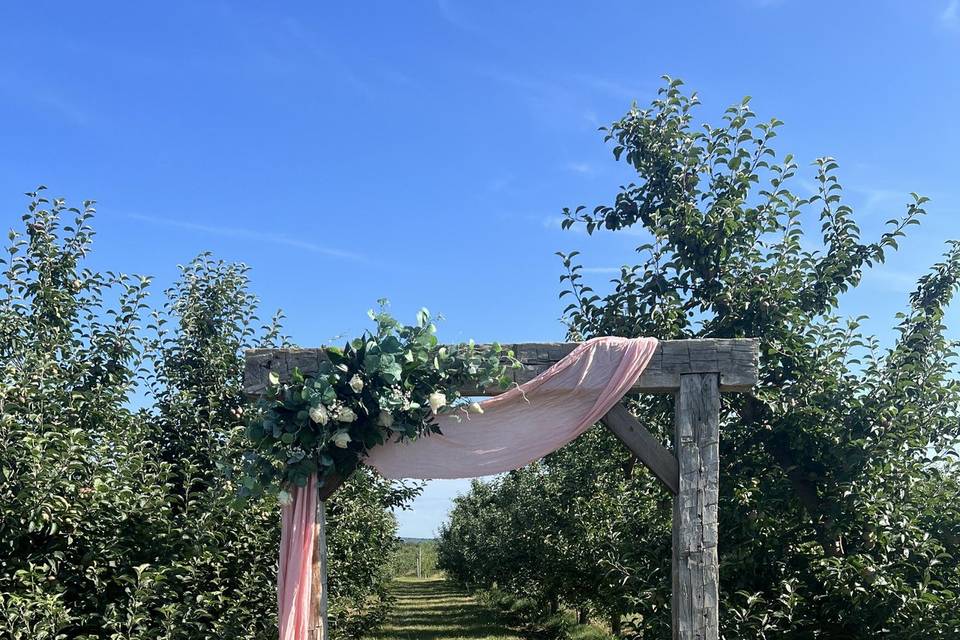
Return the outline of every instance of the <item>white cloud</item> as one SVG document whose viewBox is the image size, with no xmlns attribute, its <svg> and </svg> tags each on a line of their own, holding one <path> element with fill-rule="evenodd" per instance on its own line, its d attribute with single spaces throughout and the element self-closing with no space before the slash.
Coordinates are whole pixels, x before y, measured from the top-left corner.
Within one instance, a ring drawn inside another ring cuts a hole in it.
<svg viewBox="0 0 960 640">
<path fill-rule="evenodd" d="M 359 261 L 364 261 L 365 257 L 359 254 L 328 247 L 311 242 L 283 235 L 242 228 L 206 225 L 192 222 L 162 218 L 139 214 L 128 214 L 129 218 L 143 222 L 220 236 L 255 240 L 261 242 L 294 248 L 335 258 Z"/>
<path fill-rule="evenodd" d="M 371 98 L 375 96 L 377 92 L 376 88 L 355 72 L 351 66 L 337 53 L 335 48 L 327 43 L 318 35 L 311 32 L 298 21 L 293 19 L 286 19 L 284 23 L 291 42 L 302 47 L 319 61 L 342 81 L 364 97 Z"/>
<path fill-rule="evenodd" d="M 589 174 L 593 172 L 593 167 L 589 164 L 585 162 L 570 162 L 565 165 L 566 169 L 575 173 L 584 174 Z"/>
<path fill-rule="evenodd" d="M 510 187 L 514 181 L 514 177 L 511 175 L 501 175 L 491 180 L 487 186 L 488 190 L 495 193 L 502 193 Z"/>
<path fill-rule="evenodd" d="M 440 15 L 444 20 L 453 26 L 464 31 L 477 35 L 484 36 L 484 32 L 478 28 L 474 21 L 469 17 L 460 4 L 451 0 L 437 0 L 436 5 Z"/>
<path fill-rule="evenodd" d="M 940 23 L 947 28 L 954 29 L 960 28 L 960 0 L 950 0 L 940 15 L 939 18 Z"/>
<path fill-rule="evenodd" d="M 580 270 L 584 273 L 595 274 L 621 274 L 621 267 L 585 267 Z"/>
<path fill-rule="evenodd" d="M 506 70 L 495 68 L 480 68 L 477 74 L 513 90 L 517 97 L 535 119 L 539 126 L 545 125 L 565 129 L 572 128 L 579 131 L 595 130 L 598 125 L 596 110 L 598 101 L 607 102 L 607 98 L 598 94 L 609 92 L 587 84 L 575 78 L 525 74 L 512 69 Z M 623 110 L 628 106 L 624 100 Z"/>
<path fill-rule="evenodd" d="M 865 187 L 861 188 L 855 187 L 851 190 L 859 192 L 865 195 L 865 199 L 861 206 L 861 210 L 867 213 L 871 213 L 880 210 L 887 210 L 893 213 L 899 214 L 909 197 L 907 193 L 890 189 Z"/>
<path fill-rule="evenodd" d="M 593 91 L 607 94 L 613 97 L 628 101 L 637 100 L 646 96 L 655 91 L 657 87 L 649 86 L 644 86 L 629 84 L 613 79 L 584 74 L 578 74 L 574 79 L 580 84 Z"/>
<path fill-rule="evenodd" d="M 863 284 L 869 287 L 883 291 L 894 293 L 909 293 L 916 289 L 917 284 L 920 274 L 915 272 L 883 266 L 865 270 L 862 279 Z"/>
<path fill-rule="evenodd" d="M 564 219 L 562 216 L 545 216 L 541 221 L 544 228 L 555 230 L 559 230 Z"/>
<path fill-rule="evenodd" d="M 0 77 L 0 96 L 4 97 L 5 101 L 22 104 L 39 112 L 51 114 L 61 119 L 71 125 L 80 126 L 88 125 L 91 120 L 90 114 L 66 93 L 55 87 L 45 84 L 40 80 L 31 78 L 29 82 L 25 81 L 23 75 L 15 75 L 4 72 Z"/>
<path fill-rule="evenodd" d="M 568 233 L 572 233 L 587 236 L 585 225 L 577 223 L 565 230 L 562 227 L 562 223 L 565 218 L 559 215 L 547 216 L 541 218 L 541 223 L 544 228 L 553 231 Z"/>
</svg>

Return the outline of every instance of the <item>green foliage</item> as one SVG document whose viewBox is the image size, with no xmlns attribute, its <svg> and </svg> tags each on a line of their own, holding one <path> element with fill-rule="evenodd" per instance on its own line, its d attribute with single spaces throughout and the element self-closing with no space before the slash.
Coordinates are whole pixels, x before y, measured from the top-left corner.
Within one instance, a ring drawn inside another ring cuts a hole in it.
<svg viewBox="0 0 960 640">
<path fill-rule="evenodd" d="M 327 502 L 329 563 L 330 615 L 331 633 L 338 638 L 361 638 L 382 623 L 394 603 L 389 588 L 392 576 L 389 570 L 389 561 L 398 544 L 396 521 L 391 510 L 407 505 L 420 491 L 422 485 L 410 485 L 388 481 L 366 469 L 359 469 Z"/>
<path fill-rule="evenodd" d="M 670 541 L 662 532 L 670 527 L 669 496 L 660 490 L 652 478 L 631 473 L 633 462 L 606 430 L 591 429 L 574 444 L 547 456 L 543 461 L 505 475 L 491 482 L 474 482 L 469 493 L 456 498 L 450 520 L 441 527 L 438 548 L 440 567 L 453 579 L 476 589 L 494 584 L 512 593 L 536 596 L 545 610 L 556 610 L 558 601 L 577 610 L 591 611 L 605 618 L 630 610 L 632 598 L 641 595 L 655 607 L 668 608 Z M 622 567 L 629 566 L 635 571 L 627 575 Z"/>
<path fill-rule="evenodd" d="M 589 625 L 576 625 L 569 630 L 566 637 L 570 640 L 610 640 L 615 637 L 595 626 Z"/>
<path fill-rule="evenodd" d="M 127 639 L 274 638 L 276 633 L 276 560 L 279 542 L 278 504 L 264 497 L 237 506 L 234 470 L 240 466 L 245 445 L 241 413 L 245 401 L 241 385 L 243 348 L 279 344 L 277 323 L 259 328 L 244 266 L 221 263 L 205 255 L 184 266 L 163 307 L 152 312 L 146 303 L 150 280 L 84 267 L 92 249 L 92 202 L 73 210 L 60 201 L 33 192 L 21 234 L 12 231 L 0 281 L 0 637 L 16 639 Z M 332 625 L 340 638 L 357 637 L 381 618 L 388 604 L 382 567 L 393 546 L 397 527 L 389 509 L 410 499 L 417 489 L 358 473 L 328 502 Z"/>
<path fill-rule="evenodd" d="M 593 640 L 606 640 L 613 637 L 600 628 L 589 624 L 578 624 L 573 612 L 556 610 L 557 603 L 544 603 L 533 597 L 519 597 L 496 587 L 490 589 L 479 591 L 477 595 L 485 605 L 497 612 L 499 621 L 516 629 L 525 637 L 537 640 L 572 640 L 577 638 Z"/>
<path fill-rule="evenodd" d="M 895 340 L 889 348 L 861 331 L 859 318 L 837 318 L 841 295 L 860 284 L 864 271 L 883 261 L 922 214 L 926 198 L 911 195 L 903 214 L 875 239 L 864 242 L 836 175 L 837 161 L 825 157 L 814 164 L 816 191 L 807 197 L 793 191 L 799 168 L 792 155 L 778 156 L 772 146 L 780 121 L 758 122 L 747 101 L 728 109 L 720 126 L 700 125 L 694 119 L 698 98 L 683 92 L 679 81 L 669 80 L 648 110 L 635 108 L 605 131 L 615 156 L 636 170 L 637 180 L 622 187 L 611 205 L 565 210 L 564 228 L 582 226 L 589 233 L 628 231 L 643 238 L 636 265 L 625 266 L 604 293 L 593 290 L 575 253 L 563 255 L 565 314 L 571 340 L 604 335 L 675 337 L 759 337 L 761 345 L 760 384 L 754 396 L 725 395 L 722 407 L 720 520 L 721 626 L 725 638 L 952 638 L 960 636 L 960 476 L 956 452 L 960 437 L 960 393 L 955 344 L 945 336 L 945 315 L 960 278 L 960 244 L 948 242 L 944 258 L 920 279 L 897 323 Z M 590 433 L 535 468 L 517 473 L 534 478 L 517 494 L 513 478 L 478 486 L 457 504 L 440 544 L 441 565 L 458 579 L 483 586 L 493 580 L 520 593 L 556 591 L 574 607 L 586 602 L 596 612 L 629 613 L 622 632 L 631 637 L 656 638 L 668 636 L 670 501 L 645 471 L 633 471 L 624 450 L 613 438 Z M 671 442 L 671 399 L 634 398 L 633 411 L 665 444 Z M 517 554 L 492 556 L 492 568 L 476 561 L 491 548 L 490 537 Z M 529 527 L 538 532 L 554 528 L 541 550 L 526 545 Z M 568 486 L 565 511 L 549 512 L 558 488 Z M 595 468 L 598 482 L 591 482 L 585 464 Z M 589 567 L 600 567 L 606 576 L 600 581 Z"/>
<path fill-rule="evenodd" d="M 546 618 L 542 624 L 542 637 L 552 639 L 556 639 L 569 638 L 576 625 L 574 617 L 567 613 L 555 613 Z"/>
<path fill-rule="evenodd" d="M 371 640 L 518 640 L 518 636 L 504 625 L 495 622 L 491 609 L 445 580 L 437 578 L 430 579 L 402 578 L 394 581 L 391 589 L 396 602 L 385 624 L 367 637 Z"/>
<path fill-rule="evenodd" d="M 295 369 L 290 382 L 283 382 L 273 373 L 270 384 L 253 411 L 246 432 L 253 446 L 241 494 L 248 495 L 268 490 L 285 498 L 287 485 L 304 486 L 311 474 L 318 474 L 321 482 L 334 475 L 347 478 L 357 467 L 370 448 L 392 439 L 403 440 L 441 432 L 434 419 L 440 413 L 461 414 L 482 410 L 477 403 L 460 404 L 460 387 L 485 388 L 498 384 L 505 388 L 510 383 L 506 373 L 507 366 L 519 366 L 512 353 L 497 346 L 479 347 L 472 342 L 451 347 L 439 344 L 428 310 L 420 310 L 415 326 L 403 326 L 383 309 L 369 314 L 377 328 L 350 342 L 342 349 L 328 347 L 317 374 L 307 377 Z"/>
<path fill-rule="evenodd" d="M 437 576 L 439 572 L 437 565 L 437 546 L 434 540 L 403 540 L 398 549 L 391 560 L 390 567 L 391 576 L 419 577 L 428 578 Z M 418 576 L 418 561 L 420 575 Z"/>
</svg>

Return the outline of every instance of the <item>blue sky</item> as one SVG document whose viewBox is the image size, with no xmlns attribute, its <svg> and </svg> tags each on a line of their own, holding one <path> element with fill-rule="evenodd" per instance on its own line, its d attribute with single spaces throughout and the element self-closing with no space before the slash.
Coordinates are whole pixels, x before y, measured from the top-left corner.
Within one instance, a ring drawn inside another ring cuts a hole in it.
<svg viewBox="0 0 960 640">
<path fill-rule="evenodd" d="M 98 199 L 98 240 L 92 266 L 155 276 L 156 294 L 176 276 L 176 266 L 204 250 L 251 265 L 253 283 L 266 311 L 284 308 L 288 333 L 305 346 L 364 329 L 367 309 L 386 296 L 404 319 L 422 305 L 447 316 L 440 330 L 445 340 L 561 340 L 557 250 L 580 249 L 599 284 L 610 270 L 630 261 L 637 238 L 624 233 L 591 238 L 558 229 L 562 207 L 607 202 L 629 175 L 611 156 L 595 129 L 652 98 L 663 73 L 682 78 L 702 95 L 702 117 L 715 120 L 725 107 L 749 93 L 758 116 L 785 120 L 777 145 L 805 162 L 832 154 L 867 236 L 902 210 L 910 190 L 931 196 L 930 215 L 896 255 L 844 302 L 849 314 L 871 314 L 870 329 L 885 335 L 914 280 L 941 252 L 943 239 L 960 237 L 960 184 L 956 151 L 960 146 L 960 4 L 957 0 L 812 2 L 764 0 L 697 2 L 479 2 L 428 0 L 403 2 L 335 3 L 302 2 L 14 3 L 0 10 L 0 227 L 16 227 L 25 201 L 20 194 L 41 183 L 73 201 Z M 432 534 L 463 480 L 433 484 L 414 510 L 400 515 L 402 535 Z"/>
</svg>

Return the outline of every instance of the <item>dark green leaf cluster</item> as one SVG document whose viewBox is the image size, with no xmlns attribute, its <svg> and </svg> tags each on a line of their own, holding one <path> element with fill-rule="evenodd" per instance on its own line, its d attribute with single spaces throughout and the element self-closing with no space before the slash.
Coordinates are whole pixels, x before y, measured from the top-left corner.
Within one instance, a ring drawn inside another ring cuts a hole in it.
<svg viewBox="0 0 960 640">
<path fill-rule="evenodd" d="M 512 353 L 496 344 L 488 347 L 470 343 L 448 346 L 438 343 L 435 324 L 426 308 L 419 311 L 416 325 L 402 325 L 383 309 L 369 314 L 376 328 L 340 348 L 327 347 L 317 373 L 308 377 L 295 369 L 291 380 L 282 382 L 272 373 L 269 387 L 252 410 L 246 433 L 252 444 L 242 495 L 251 495 L 267 490 L 289 499 L 285 486 L 304 486 L 310 474 L 317 474 L 322 482 L 334 476 L 347 477 L 355 470 L 370 449 L 391 440 L 413 439 L 440 431 L 435 419 L 443 413 L 458 416 L 481 410 L 477 404 L 461 402 L 461 388 L 480 389 L 510 385 L 507 368 L 519 366 Z"/>
</svg>

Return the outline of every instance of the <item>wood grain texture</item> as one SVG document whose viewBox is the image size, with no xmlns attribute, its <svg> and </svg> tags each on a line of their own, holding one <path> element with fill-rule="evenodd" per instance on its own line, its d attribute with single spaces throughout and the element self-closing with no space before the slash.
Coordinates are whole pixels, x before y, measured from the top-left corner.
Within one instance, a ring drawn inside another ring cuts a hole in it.
<svg viewBox="0 0 960 640">
<path fill-rule="evenodd" d="M 718 540 L 719 442 L 719 422 L 720 396 L 716 374 L 688 374 L 681 377 L 675 410 L 675 449 L 679 466 L 679 490 L 674 500 L 672 576 L 673 580 L 673 640 L 719 640 L 718 622 L 719 578 L 717 546 Z"/>
<path fill-rule="evenodd" d="M 308 626 L 308 636 L 310 640 L 330 640 L 329 631 L 328 598 L 327 578 L 328 570 L 325 517 L 326 513 L 326 507 L 325 500 L 319 500 L 314 524 L 315 530 L 312 563 L 310 610 L 310 622 Z"/>
<path fill-rule="evenodd" d="M 643 427 L 623 404 L 617 403 L 602 419 L 603 424 L 621 440 L 627 447 L 660 481 L 673 495 L 677 495 L 679 487 L 679 468 L 677 458 L 659 442 L 648 430 Z"/>
<path fill-rule="evenodd" d="M 740 339 L 716 339 L 668 340 L 660 342 L 648 366 L 634 387 L 633 392 L 656 393 L 674 393 L 680 388 L 680 376 L 692 373 L 713 373 L 719 375 L 720 392 L 749 392 L 757 382 L 758 356 L 758 342 L 754 339 Z M 296 367 L 307 376 L 317 372 L 320 361 L 325 358 L 323 349 L 262 349 L 246 351 L 244 389 L 247 394 L 256 395 L 265 390 L 270 372 L 276 372 L 282 380 L 287 380 Z M 531 380 L 572 351 L 579 343 L 522 343 L 518 344 L 503 344 L 504 348 L 513 350 L 523 367 L 509 372 L 513 381 L 520 384 Z M 472 395 L 496 395 L 500 389 L 463 389 Z"/>
</svg>

